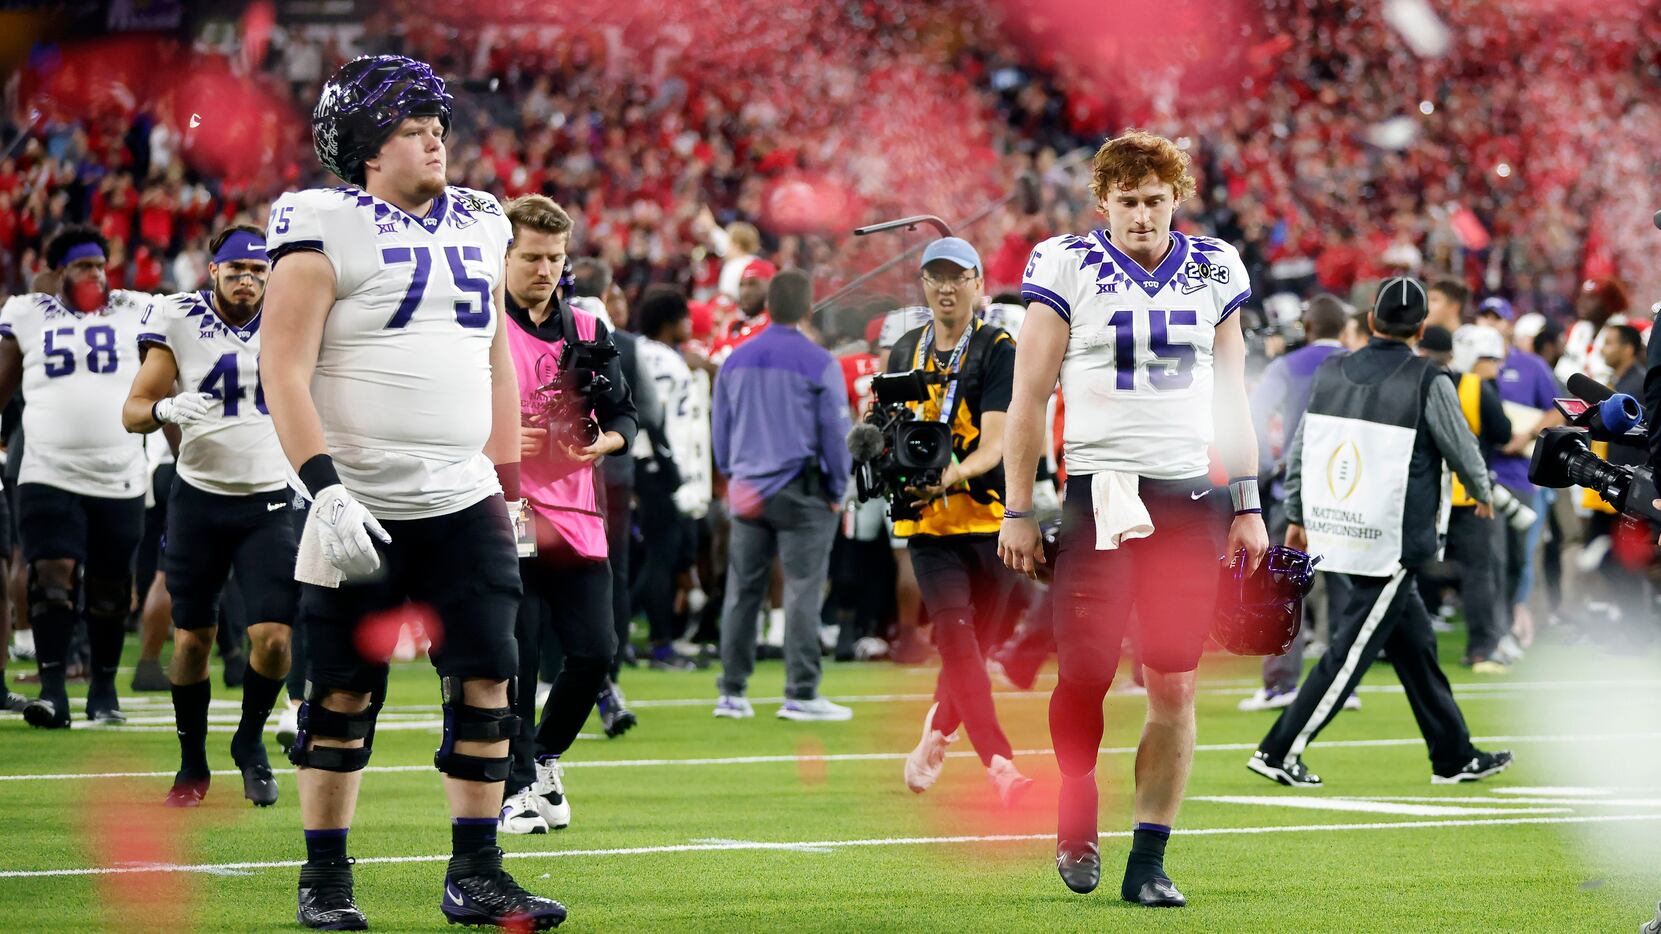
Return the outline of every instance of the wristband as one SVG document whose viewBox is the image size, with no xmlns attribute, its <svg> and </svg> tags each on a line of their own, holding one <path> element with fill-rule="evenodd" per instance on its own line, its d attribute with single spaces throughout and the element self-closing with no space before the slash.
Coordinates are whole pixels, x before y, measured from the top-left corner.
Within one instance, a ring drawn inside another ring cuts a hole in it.
<svg viewBox="0 0 1661 934">
<path fill-rule="evenodd" d="M 1030 510 L 1026 511 L 1015 510 L 1005 507 L 1003 514 L 1003 518 L 1008 519 L 1016 519 L 1029 518 L 1032 514 Z"/>
<path fill-rule="evenodd" d="M 1256 475 L 1236 478 L 1231 478 L 1228 485 L 1231 503 L 1235 515 L 1262 513 L 1258 480 Z"/>
<path fill-rule="evenodd" d="M 152 404 L 151 413 L 153 420 L 160 424 L 166 425 L 168 423 L 159 415 L 158 411 L 161 400 L 158 400 Z"/>
<path fill-rule="evenodd" d="M 298 470 L 298 474 L 310 497 L 315 498 L 320 491 L 330 486 L 341 484 L 331 457 L 325 453 L 320 453 L 307 460 Z"/>
<path fill-rule="evenodd" d="M 509 502 L 515 501 L 521 498 L 521 466 L 520 462 L 495 464 L 494 467 L 505 498 Z"/>
</svg>

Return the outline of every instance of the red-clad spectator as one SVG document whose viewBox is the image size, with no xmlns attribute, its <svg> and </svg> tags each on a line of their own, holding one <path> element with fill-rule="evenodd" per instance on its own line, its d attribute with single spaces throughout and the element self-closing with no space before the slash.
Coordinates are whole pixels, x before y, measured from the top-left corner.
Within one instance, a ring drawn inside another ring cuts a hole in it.
<svg viewBox="0 0 1661 934">
<path fill-rule="evenodd" d="M 736 311 L 718 326 L 718 335 L 713 348 L 714 358 L 719 361 L 734 349 L 763 331 L 772 323 L 766 308 L 768 286 L 777 272 L 775 265 L 766 260 L 754 259 L 744 269 L 740 278 Z"/>
</svg>

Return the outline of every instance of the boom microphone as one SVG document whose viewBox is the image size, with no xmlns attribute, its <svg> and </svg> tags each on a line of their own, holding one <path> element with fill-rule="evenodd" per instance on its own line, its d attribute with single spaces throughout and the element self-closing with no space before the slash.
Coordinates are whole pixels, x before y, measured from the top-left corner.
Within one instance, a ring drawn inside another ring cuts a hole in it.
<svg viewBox="0 0 1661 934">
<path fill-rule="evenodd" d="M 1611 388 L 1581 373 L 1572 373 L 1567 380 L 1567 387 L 1571 394 L 1593 406 L 1598 406 L 1615 394 Z"/>
<path fill-rule="evenodd" d="M 883 432 L 875 426 L 865 423 L 860 423 L 853 426 L 846 439 L 847 447 L 855 462 L 862 463 L 874 460 L 881 456 L 886 446 Z"/>
</svg>

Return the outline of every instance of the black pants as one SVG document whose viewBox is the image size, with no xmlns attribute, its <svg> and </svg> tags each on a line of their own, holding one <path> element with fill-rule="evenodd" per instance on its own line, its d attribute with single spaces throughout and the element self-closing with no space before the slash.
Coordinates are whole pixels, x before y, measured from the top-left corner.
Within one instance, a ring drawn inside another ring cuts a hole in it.
<svg viewBox="0 0 1661 934">
<path fill-rule="evenodd" d="M 561 755 L 569 748 L 588 717 L 616 655 L 616 636 L 613 624 L 611 598 L 611 572 L 607 561 L 585 559 L 563 549 L 519 561 L 524 591 L 516 628 L 519 664 L 517 691 L 513 699 L 515 712 L 522 720 L 520 734 L 511 741 L 512 770 L 504 794 L 511 796 L 535 781 L 534 758 L 538 755 Z M 564 657 L 538 724 L 535 699 L 538 667 L 545 641 L 551 633 Z"/>
<path fill-rule="evenodd" d="M 1503 635 L 1503 620 L 1508 616 L 1498 608 L 1499 586 L 1505 571 L 1496 561 L 1497 519 L 1477 517 L 1474 507 L 1456 507 L 1451 510 L 1446 543 L 1446 558 L 1457 565 L 1460 572 L 1459 589 L 1468 632 L 1467 657 L 1473 660 L 1484 660 L 1492 654 Z"/>
<path fill-rule="evenodd" d="M 1259 747 L 1272 761 L 1298 757 L 1333 718 L 1382 649 L 1388 651 L 1428 749 L 1434 771 L 1446 773 L 1462 767 L 1474 754 L 1469 732 L 1438 662 L 1435 636 L 1412 571 L 1403 570 L 1388 578 L 1345 575 L 1353 590 L 1342 615 L 1334 620 L 1330 646 L 1302 683 L 1295 701 L 1285 709 Z"/>
<path fill-rule="evenodd" d="M 617 682 L 629 639 L 632 616 L 632 603 L 630 589 L 630 563 L 633 485 L 607 483 L 602 486 L 611 583 L 610 592 L 614 627 L 617 639 L 617 648 L 610 667 L 610 678 Z"/>
<path fill-rule="evenodd" d="M 673 500 L 674 490 L 663 481 L 661 473 L 649 474 L 638 475 L 636 488 L 639 497 L 641 532 L 646 545 L 633 599 L 646 613 L 650 640 L 654 645 L 667 644 L 676 637 L 674 603 L 679 575 L 690 567 L 695 557 L 695 531 L 691 522 L 680 514 Z"/>
<path fill-rule="evenodd" d="M 949 735 L 961 722 L 984 765 L 994 756 L 1012 758 L 1011 746 L 998 722 L 984 657 L 1003 628 L 1002 615 L 1013 580 L 999 559 L 995 538 L 962 536 L 945 537 L 917 536 L 910 538 L 908 547 L 935 645 L 943 658 L 935 696 L 938 705 L 932 727 Z"/>
</svg>

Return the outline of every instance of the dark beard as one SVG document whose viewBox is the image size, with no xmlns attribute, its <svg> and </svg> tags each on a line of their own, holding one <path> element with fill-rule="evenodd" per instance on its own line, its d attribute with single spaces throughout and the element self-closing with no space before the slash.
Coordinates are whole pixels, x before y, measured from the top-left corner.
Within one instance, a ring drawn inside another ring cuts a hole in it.
<svg viewBox="0 0 1661 934">
<path fill-rule="evenodd" d="M 216 288 L 215 293 L 215 304 L 221 318 L 227 323 L 233 326 L 239 327 L 246 324 L 256 316 L 260 309 L 260 302 L 248 303 L 234 301 Z"/>
</svg>

